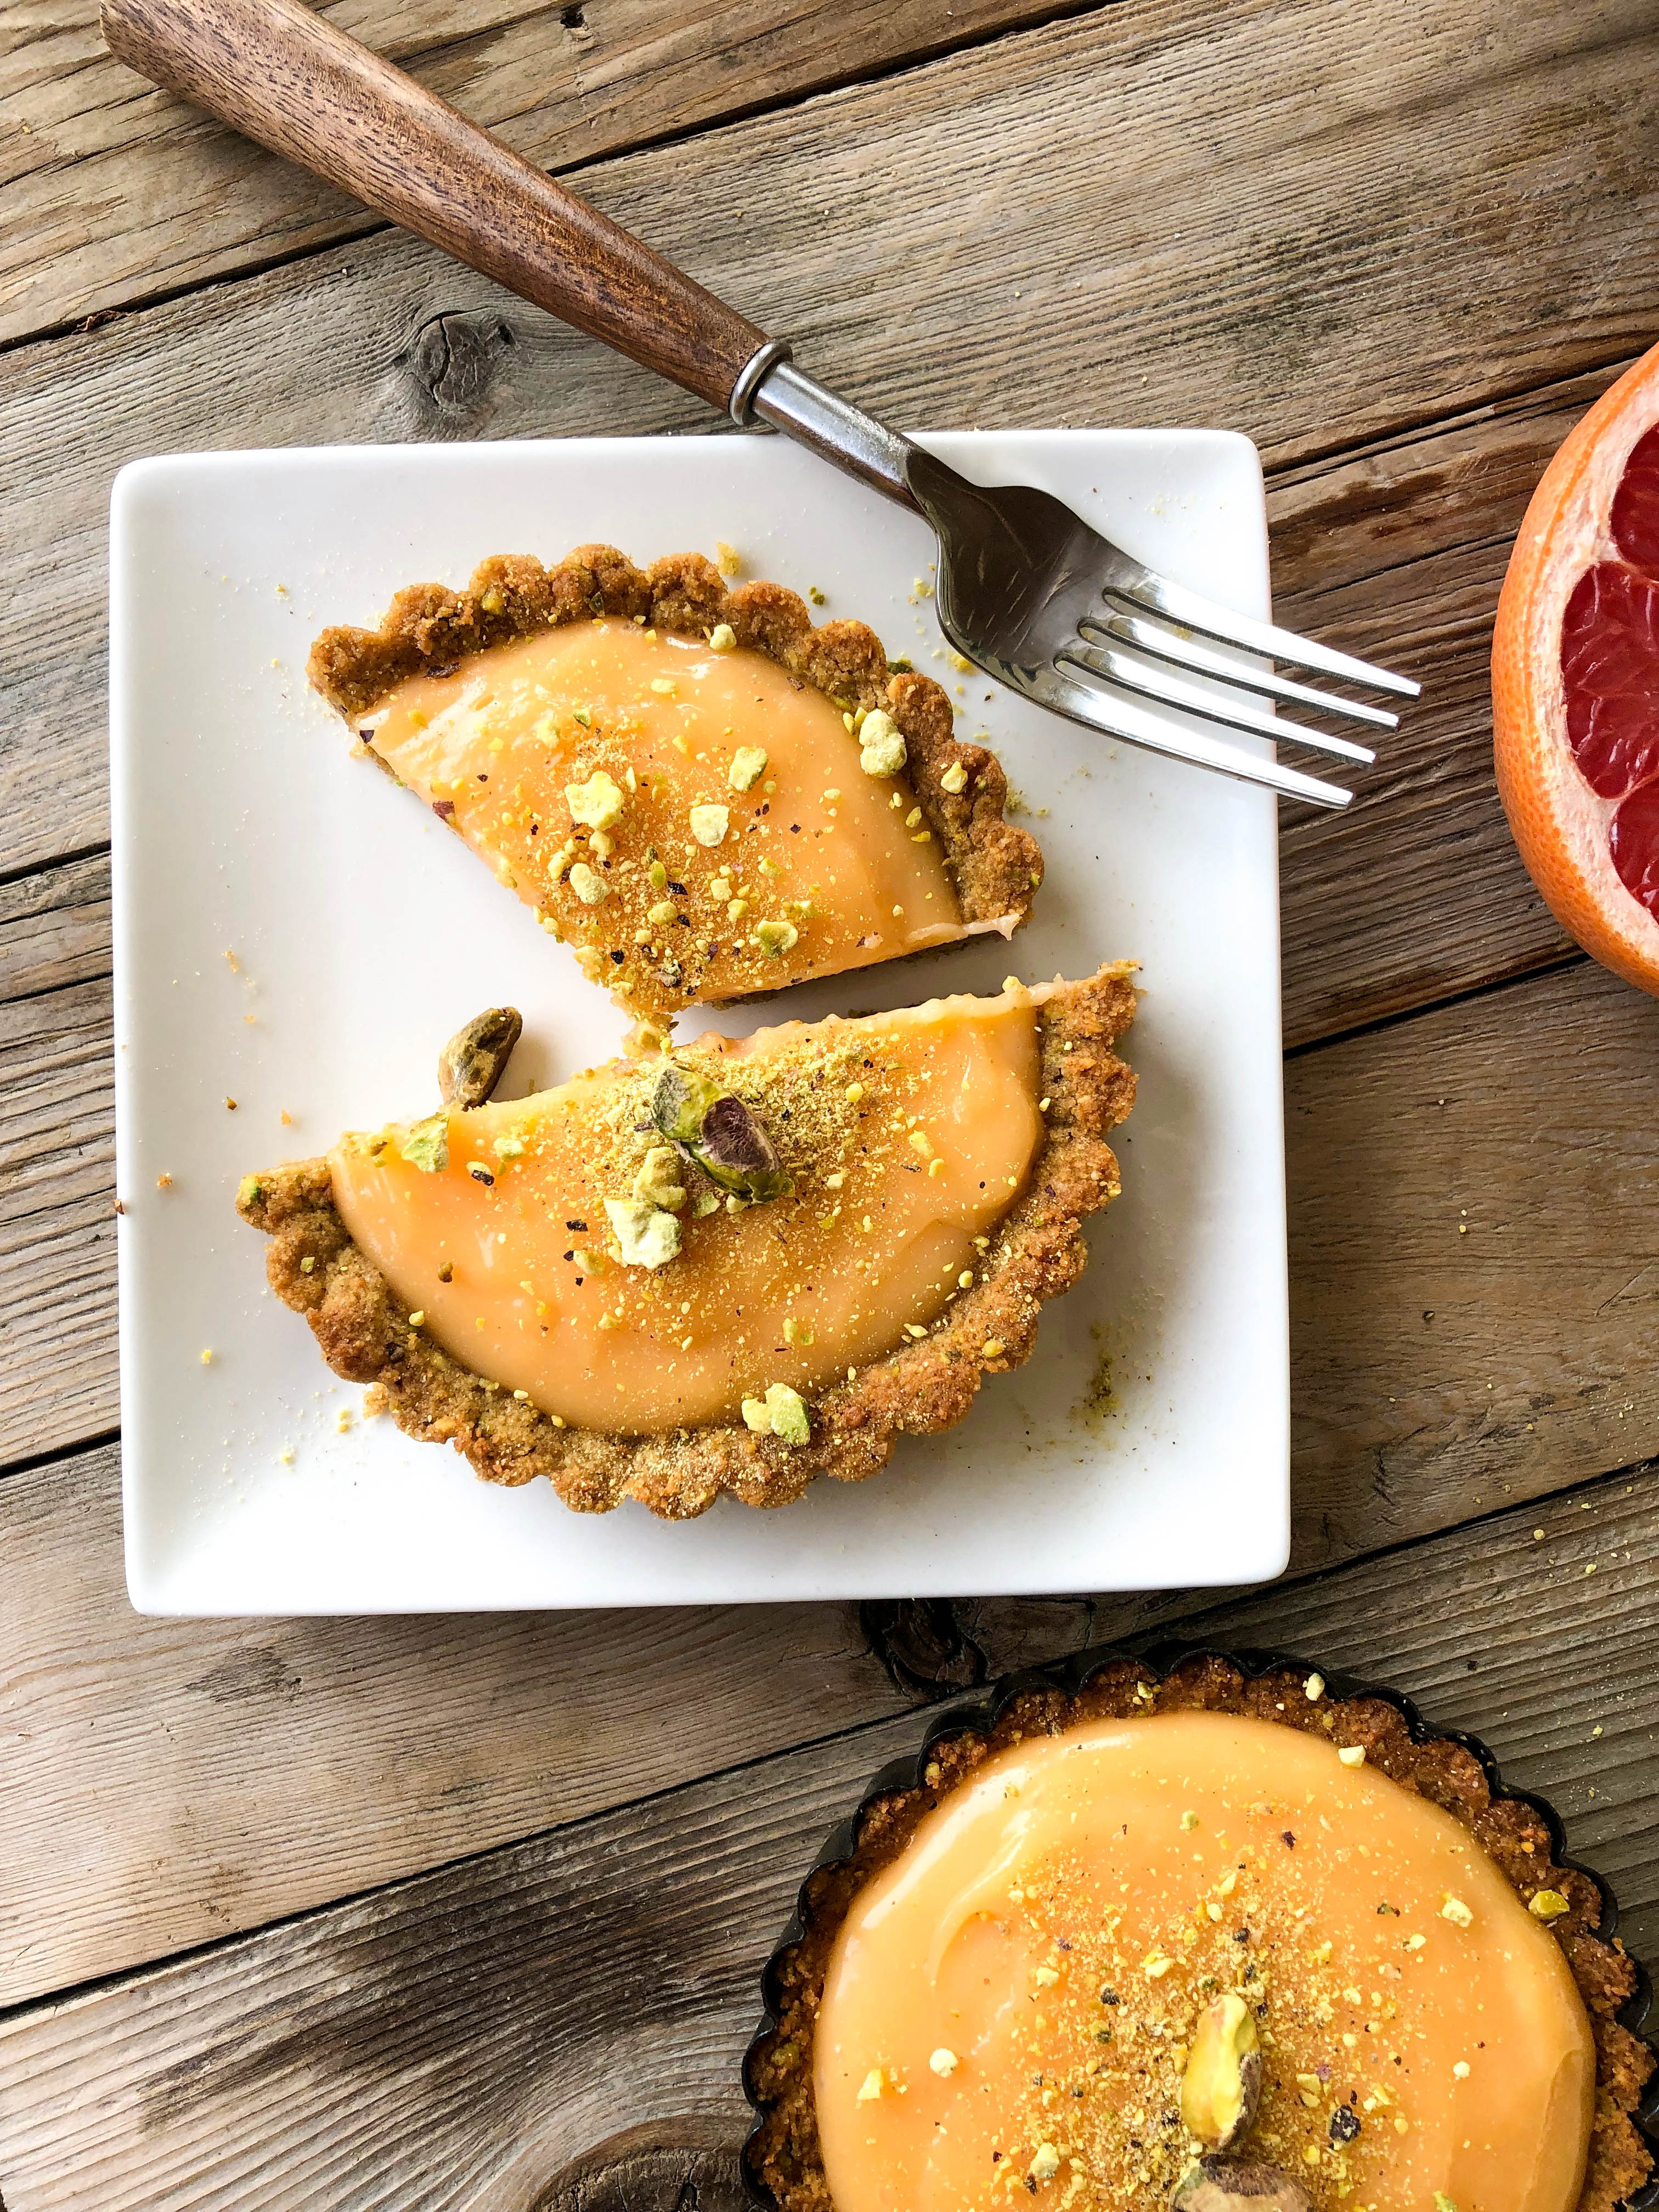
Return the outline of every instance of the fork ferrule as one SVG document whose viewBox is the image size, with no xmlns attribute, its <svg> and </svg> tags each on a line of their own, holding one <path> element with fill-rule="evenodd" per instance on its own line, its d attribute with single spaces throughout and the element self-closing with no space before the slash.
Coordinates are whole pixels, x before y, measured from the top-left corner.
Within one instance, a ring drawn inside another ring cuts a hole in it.
<svg viewBox="0 0 1659 2212">
<path fill-rule="evenodd" d="M 771 338 L 756 350 L 741 369 L 728 398 L 728 412 L 739 428 L 753 425 L 755 394 L 761 382 L 775 365 L 792 357 L 792 344 L 784 338 Z"/>
</svg>

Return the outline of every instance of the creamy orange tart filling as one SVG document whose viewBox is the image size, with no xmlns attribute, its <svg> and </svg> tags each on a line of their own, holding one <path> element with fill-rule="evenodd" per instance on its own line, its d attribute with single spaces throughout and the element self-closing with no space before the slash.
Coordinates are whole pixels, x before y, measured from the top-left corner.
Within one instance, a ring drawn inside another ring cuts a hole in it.
<svg viewBox="0 0 1659 2212">
<path fill-rule="evenodd" d="M 846 2212 L 980 2212 L 1018 2203 L 1257 2212 L 1562 2212 L 1612 2204 L 1646 2172 L 1645 2153 L 1609 2091 L 1622 2077 L 1629 2105 L 1646 2070 L 1646 2054 L 1608 2016 L 1634 1983 L 1626 1960 L 1586 1934 L 1600 1907 L 1593 1884 L 1550 1866 L 1548 1832 L 1528 1807 L 1486 1798 L 1484 1775 L 1461 1746 L 1413 1747 L 1393 1709 L 1373 1699 L 1333 1705 L 1318 1677 L 1276 1681 L 1255 1710 L 1218 1663 L 1158 1692 L 1127 1662 L 1121 1674 L 1063 1720 L 1036 1698 L 1030 1717 L 933 1766 L 888 1834 L 866 1838 L 861 1880 L 842 1869 L 816 1878 L 830 1910 L 798 1953 L 781 2033 L 758 2070 L 773 2109 L 759 2135 L 763 2178 L 784 2205 Z"/>
<path fill-rule="evenodd" d="M 728 592 L 716 570 L 696 556 L 678 556 L 643 574 L 611 549 L 586 548 L 552 573 L 526 559 L 486 562 L 461 596 L 424 586 L 400 596 L 379 632 L 332 629 L 313 649 L 311 676 L 376 757 L 437 813 L 626 1006 L 657 1018 L 694 1002 L 723 1002 L 915 953 L 992 930 L 1008 936 L 1027 914 L 1042 869 L 1035 842 L 1003 821 L 1006 781 L 987 750 L 956 741 L 946 695 L 927 678 L 890 665 L 878 641 L 859 623 L 814 627 L 798 598 L 765 583 Z"/>
<path fill-rule="evenodd" d="M 1041 1302 L 1069 1285 L 1084 1263 L 1079 1221 L 1116 1194 L 1116 1165 L 1103 1133 L 1128 1110 L 1133 1080 L 1110 1046 L 1133 1013 L 1133 988 L 1121 967 L 1084 982 L 1009 986 L 995 999 L 947 998 L 900 1012 L 782 1027 L 618 1060 L 531 1098 L 469 1107 L 458 1100 L 413 1121 L 345 1137 L 326 1158 L 244 1180 L 240 1211 L 274 1236 L 270 1278 L 286 1301 L 306 1313 L 337 1371 L 368 1382 L 413 1433 L 456 1443 L 489 1478 L 515 1482 L 547 1472 L 572 1504 L 603 1508 L 629 1494 L 668 1514 L 702 1510 L 723 1487 L 756 1504 L 783 1502 L 818 1470 L 856 1477 L 883 1463 L 896 1431 L 941 1429 L 963 1415 L 982 1378 L 1028 1356 Z"/>
</svg>

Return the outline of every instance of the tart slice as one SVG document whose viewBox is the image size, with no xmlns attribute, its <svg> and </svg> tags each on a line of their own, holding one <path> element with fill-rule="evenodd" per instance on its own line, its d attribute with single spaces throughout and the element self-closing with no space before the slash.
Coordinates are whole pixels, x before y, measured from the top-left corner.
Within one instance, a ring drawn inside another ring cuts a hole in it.
<svg viewBox="0 0 1659 2212">
<path fill-rule="evenodd" d="M 953 737 L 951 705 L 938 684 L 888 661 L 880 641 L 862 623 L 837 620 L 817 629 L 796 594 L 765 581 L 732 590 L 701 556 L 676 556 L 642 572 L 612 548 L 583 547 L 550 572 L 529 556 L 486 561 L 461 594 L 429 584 L 400 592 L 377 631 L 331 628 L 312 647 L 309 677 L 375 758 L 437 813 L 633 1012 L 659 1020 L 689 1005 L 740 1000 L 996 930 L 1006 938 L 1026 917 L 1042 870 L 1036 841 L 1003 819 L 1006 781 L 991 753 Z"/>
<path fill-rule="evenodd" d="M 791 1501 L 817 1472 L 860 1480 L 886 1462 L 896 1433 L 939 1431 L 965 1415 L 985 1375 L 1021 1364 L 1031 1352 L 1040 1305 L 1075 1281 L 1087 1258 L 1080 1223 L 1118 1194 L 1117 1166 L 1105 1133 L 1130 1110 L 1134 1079 L 1111 1047 L 1134 1012 L 1127 966 L 1085 980 L 940 1000 L 897 1012 L 781 1026 L 736 1042 L 711 1035 L 672 1054 L 621 1059 L 525 1100 L 442 1109 L 417 1121 L 344 1137 L 329 1155 L 244 1178 L 238 1210 L 271 1237 L 267 1273 L 283 1301 L 307 1317 L 325 1358 L 414 1437 L 455 1443 L 484 1479 L 515 1485 L 544 1474 L 571 1507 L 604 1511 L 632 1497 L 665 1519 L 699 1515 L 725 1490 L 756 1506 Z"/>
</svg>

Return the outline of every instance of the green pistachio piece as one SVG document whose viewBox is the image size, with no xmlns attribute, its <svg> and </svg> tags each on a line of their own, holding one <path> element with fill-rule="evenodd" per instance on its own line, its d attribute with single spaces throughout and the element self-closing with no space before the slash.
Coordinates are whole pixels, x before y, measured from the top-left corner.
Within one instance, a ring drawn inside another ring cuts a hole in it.
<svg viewBox="0 0 1659 2212">
<path fill-rule="evenodd" d="M 788 1385 L 775 1383 L 768 1387 L 765 1398 L 772 1433 L 784 1443 L 795 1445 L 805 1444 L 810 1440 L 810 1424 L 805 1405 L 799 1393 Z"/>
<path fill-rule="evenodd" d="M 673 1144 L 694 1146 L 700 1139 L 704 1115 L 726 1094 L 711 1080 L 669 1061 L 659 1073 L 653 1095 L 651 1110 L 658 1129 Z"/>
<path fill-rule="evenodd" d="M 680 1249 L 679 1224 L 672 1213 L 641 1201 L 605 1200 L 604 1203 L 624 1264 L 655 1270 L 677 1257 Z"/>
<path fill-rule="evenodd" d="M 448 1118 L 447 1111 L 441 1110 L 409 1126 L 398 1145 L 400 1158 L 422 1172 L 432 1173 L 443 1170 L 448 1164 Z"/>
</svg>

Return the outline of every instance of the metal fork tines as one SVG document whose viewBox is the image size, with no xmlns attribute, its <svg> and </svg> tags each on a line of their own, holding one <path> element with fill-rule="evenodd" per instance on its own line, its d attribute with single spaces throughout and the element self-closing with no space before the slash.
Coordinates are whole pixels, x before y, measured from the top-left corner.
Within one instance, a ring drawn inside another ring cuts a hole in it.
<svg viewBox="0 0 1659 2212">
<path fill-rule="evenodd" d="M 1135 564 L 1124 563 L 1136 572 L 1131 583 L 1110 578 L 1102 582 L 1098 611 L 1079 615 L 1075 635 L 1054 652 L 1054 664 L 1063 673 L 1249 734 L 1299 744 L 1364 766 L 1376 757 L 1369 746 L 1273 711 L 1277 704 L 1295 706 L 1383 731 L 1398 726 L 1398 714 L 1367 702 L 1299 682 L 1255 659 L 1241 661 L 1238 652 L 1262 654 L 1407 698 L 1418 693 L 1416 683 L 1273 626 L 1234 614 Z M 1327 806 L 1342 807 L 1352 796 L 1345 789 L 1255 755 L 1206 743 L 1196 750 L 1203 763 Z M 1150 743 L 1146 723 L 1138 712 L 1121 732 L 1133 743 Z M 1098 710 L 1086 718 L 1109 726 Z M 1270 703 L 1260 707 L 1241 691 Z M 1111 706 L 1121 715 L 1128 702 Z"/>
<path fill-rule="evenodd" d="M 1056 659 L 1121 687 L 1230 727 L 1273 739 L 1289 739 L 1363 765 L 1375 761 L 1374 750 L 1299 723 L 1280 720 L 1268 709 L 1260 708 L 1206 685 L 1188 682 L 1152 660 L 1107 646 L 1095 646 L 1080 638 L 1076 644 L 1061 649 Z M 1217 681 L 1248 681 L 1248 674 L 1237 674 L 1221 655 L 1170 649 L 1161 658 Z M 1087 622 L 1080 627 L 1087 633 L 1097 626 Z"/>
</svg>

